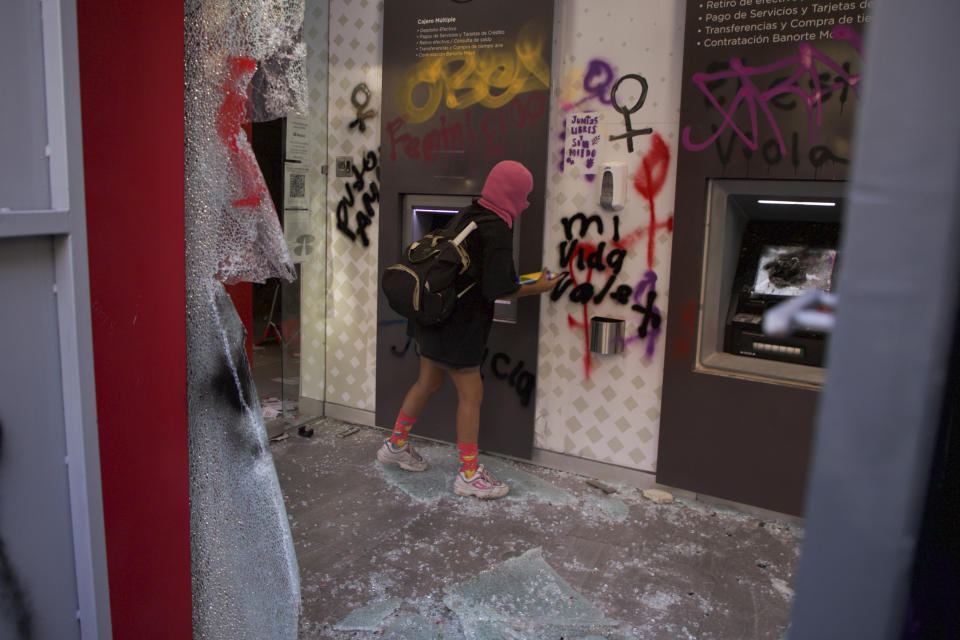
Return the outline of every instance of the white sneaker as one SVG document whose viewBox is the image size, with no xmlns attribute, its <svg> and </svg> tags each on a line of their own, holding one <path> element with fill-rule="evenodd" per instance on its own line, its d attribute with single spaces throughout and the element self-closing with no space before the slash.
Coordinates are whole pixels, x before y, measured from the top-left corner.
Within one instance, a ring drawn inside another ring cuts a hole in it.
<svg viewBox="0 0 960 640">
<path fill-rule="evenodd" d="M 461 496 L 475 496 L 481 499 L 495 499 L 505 496 L 509 491 L 508 485 L 495 479 L 481 464 L 471 478 L 467 479 L 463 472 L 458 472 L 454 484 L 454 493 Z"/>
<path fill-rule="evenodd" d="M 428 469 L 428 462 L 415 450 L 408 443 L 399 449 L 395 449 L 391 443 L 387 440 L 378 451 L 376 456 L 379 461 L 384 464 L 394 464 L 398 465 L 405 470 L 419 472 Z"/>
</svg>

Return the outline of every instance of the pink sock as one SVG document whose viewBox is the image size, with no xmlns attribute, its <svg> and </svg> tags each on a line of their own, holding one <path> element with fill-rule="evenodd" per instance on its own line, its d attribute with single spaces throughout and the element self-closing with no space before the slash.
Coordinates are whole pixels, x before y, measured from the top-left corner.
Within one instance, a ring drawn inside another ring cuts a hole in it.
<svg viewBox="0 0 960 640">
<path fill-rule="evenodd" d="M 461 464 L 460 469 L 468 479 L 472 477 L 478 468 L 478 446 L 476 443 L 470 444 L 457 441 L 457 446 Z"/>
<path fill-rule="evenodd" d="M 398 414 L 392 434 L 389 441 L 395 448 L 402 448 L 406 443 L 406 439 L 417 418 L 408 416 L 401 410 Z"/>
</svg>

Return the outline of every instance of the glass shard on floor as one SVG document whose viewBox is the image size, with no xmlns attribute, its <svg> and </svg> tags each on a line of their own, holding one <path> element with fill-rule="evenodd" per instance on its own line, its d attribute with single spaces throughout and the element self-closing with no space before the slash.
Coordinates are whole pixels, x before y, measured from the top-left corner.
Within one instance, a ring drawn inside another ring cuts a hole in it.
<svg viewBox="0 0 960 640">
<path fill-rule="evenodd" d="M 510 559 L 459 584 L 445 589 L 444 604 L 456 613 L 461 622 L 467 640 L 492 640 L 496 638 L 507 638 L 519 640 L 538 640 L 549 637 L 575 638 L 615 631 L 619 622 L 607 618 L 553 570 L 543 558 L 540 548 L 535 548 L 518 557 Z"/>
<path fill-rule="evenodd" d="M 376 601 L 352 612 L 334 626 L 334 629 L 344 631 L 377 631 L 384 628 L 385 619 L 402 605 L 403 600 L 399 598 L 387 598 L 389 599 Z"/>
<path fill-rule="evenodd" d="M 454 447 L 438 445 L 417 445 L 417 449 L 429 462 L 429 468 L 423 472 L 407 472 L 394 465 L 384 465 L 377 463 L 377 468 L 386 480 L 416 501 L 425 504 L 434 503 L 445 497 L 454 497 L 452 487 L 455 475 L 459 467 L 459 459 Z M 481 455 L 480 460 L 496 478 L 510 485 L 510 492 L 503 500 L 510 502 L 529 501 L 553 504 L 568 504 L 576 500 L 571 494 L 558 488 L 533 474 L 526 472 L 509 462 L 492 456 Z"/>
<path fill-rule="evenodd" d="M 625 522 L 629 515 L 629 507 L 623 500 L 614 496 L 587 496 L 584 500 L 583 512 L 586 514 L 614 522 Z"/>
<path fill-rule="evenodd" d="M 435 621 L 418 614 L 405 613 L 395 617 L 385 629 L 382 636 L 384 640 L 444 640 L 444 628 Z"/>
</svg>

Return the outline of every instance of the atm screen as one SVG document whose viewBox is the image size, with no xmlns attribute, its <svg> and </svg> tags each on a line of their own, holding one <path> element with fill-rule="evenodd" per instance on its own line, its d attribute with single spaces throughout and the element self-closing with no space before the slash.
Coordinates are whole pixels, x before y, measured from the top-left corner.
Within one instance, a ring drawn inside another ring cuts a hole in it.
<svg viewBox="0 0 960 640">
<path fill-rule="evenodd" d="M 836 260 L 836 250 L 828 248 L 814 248 L 797 245 L 790 246 L 774 245 L 767 245 L 762 247 L 751 292 L 756 295 L 789 296 L 796 296 L 811 290 L 831 291 L 834 267 Z"/>
<path fill-rule="evenodd" d="M 786 337 L 765 336 L 761 328 L 763 316 L 771 307 L 788 298 L 813 290 L 831 291 L 837 267 L 837 249 L 840 226 L 838 222 L 791 220 L 754 220 L 747 221 L 741 241 L 737 271 L 731 292 L 726 324 L 725 351 L 738 355 L 821 366 L 825 347 L 825 336 L 802 332 Z"/>
<path fill-rule="evenodd" d="M 475 196 L 465 195 L 435 194 L 403 194 L 402 199 L 402 242 L 405 246 L 431 232 L 444 226 L 458 213 L 460 209 L 471 204 Z"/>
</svg>

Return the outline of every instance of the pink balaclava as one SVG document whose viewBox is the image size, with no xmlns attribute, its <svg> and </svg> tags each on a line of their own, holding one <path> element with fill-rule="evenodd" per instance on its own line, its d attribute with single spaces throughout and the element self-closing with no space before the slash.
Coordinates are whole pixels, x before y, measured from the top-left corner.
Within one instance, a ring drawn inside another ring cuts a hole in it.
<svg viewBox="0 0 960 640">
<path fill-rule="evenodd" d="M 512 230 L 513 222 L 529 205 L 527 198 L 533 187 L 533 176 L 525 166 L 518 162 L 510 160 L 506 160 L 498 163 L 492 168 L 487 177 L 481 193 L 481 197 L 478 201 L 480 205 L 494 212 L 506 222 Z"/>
</svg>

